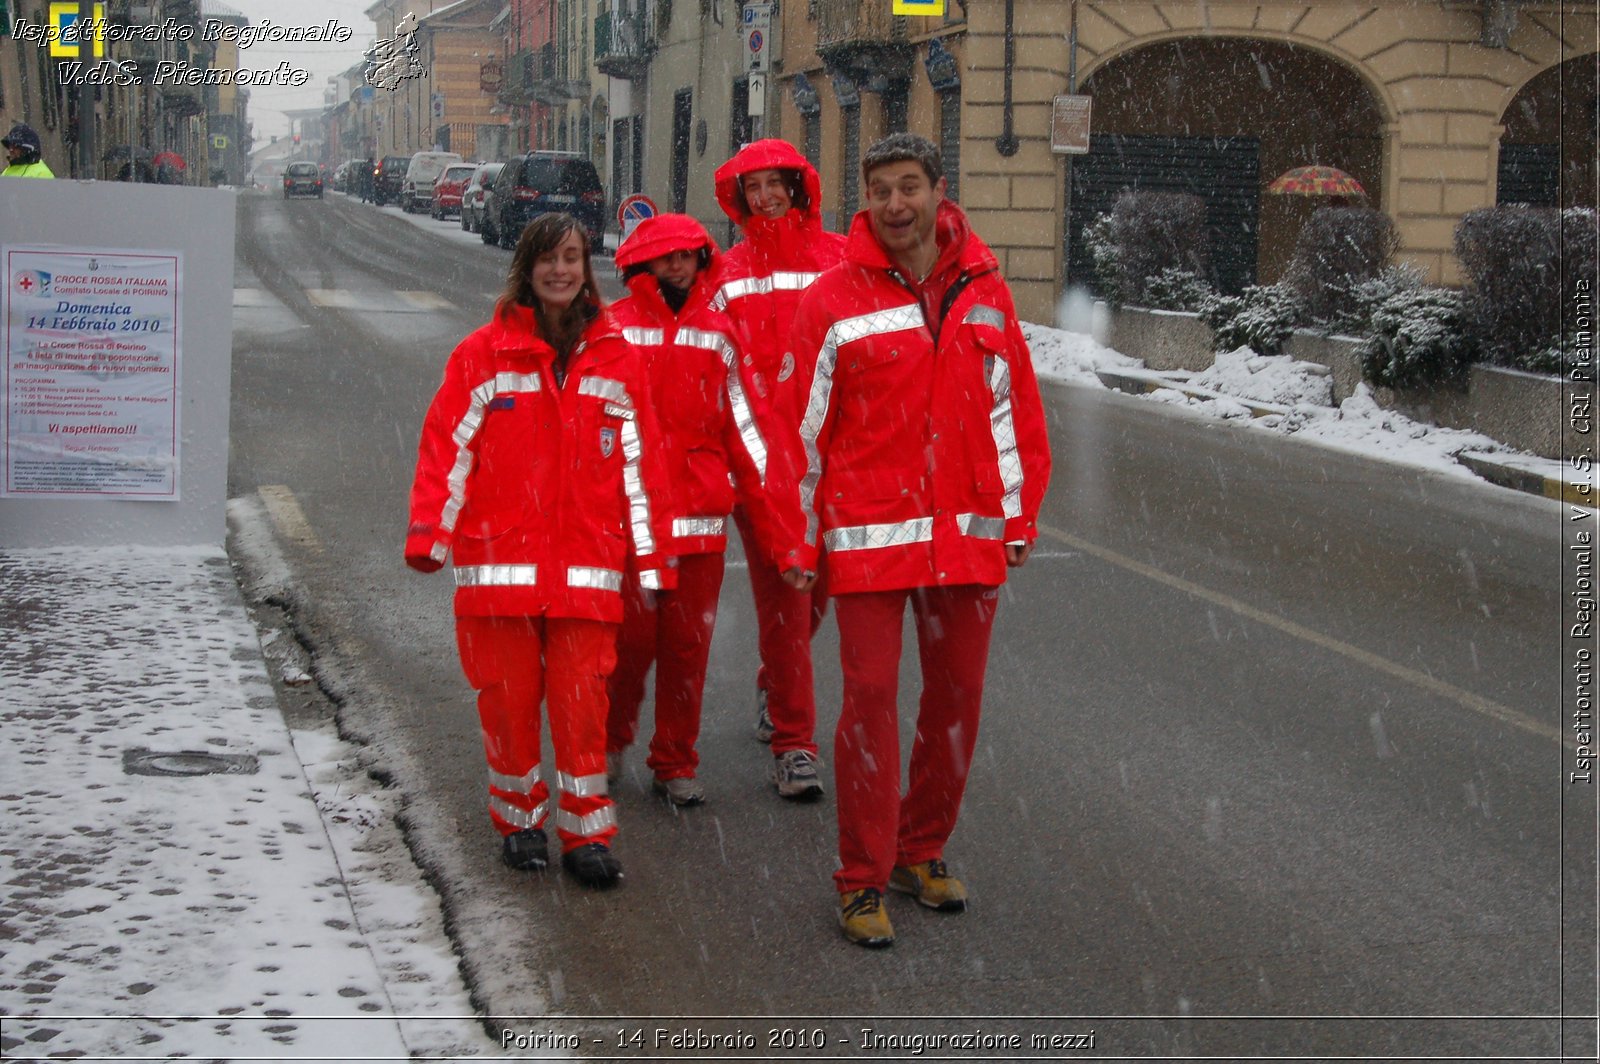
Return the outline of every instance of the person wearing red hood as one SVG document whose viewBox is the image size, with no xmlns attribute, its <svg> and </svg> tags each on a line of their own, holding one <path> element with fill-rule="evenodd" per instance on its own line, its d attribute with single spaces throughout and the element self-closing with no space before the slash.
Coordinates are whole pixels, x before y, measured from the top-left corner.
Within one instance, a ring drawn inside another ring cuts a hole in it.
<svg viewBox="0 0 1600 1064">
<path fill-rule="evenodd" d="M 488 773 L 488 813 L 502 840 L 502 858 L 512 869 L 537 870 L 547 865 L 551 782 L 560 785 L 554 815 L 564 868 L 586 887 L 609 888 L 621 878 L 621 866 L 609 849 L 618 827 L 605 770 L 606 679 L 616 663 L 616 636 L 623 614 L 624 568 L 646 587 L 671 586 L 664 550 L 668 534 L 669 483 L 642 362 L 601 306 L 583 226 L 569 214 L 541 215 L 523 230 L 492 320 L 465 338 L 451 354 L 423 424 L 403 557 L 412 569 L 432 573 L 453 559 L 457 643 L 466 678 L 476 692 Z M 540 764 L 540 701 L 546 703 L 556 772 L 547 775 Z"/>
<path fill-rule="evenodd" d="M 613 318 L 642 357 L 675 492 L 668 552 L 676 558 L 677 588 L 653 599 L 630 573 L 624 588 L 624 618 L 619 644 L 619 663 L 609 682 L 610 706 L 607 731 L 608 774 L 615 776 L 622 752 L 635 739 L 646 674 L 655 663 L 655 727 L 646 764 L 654 774 L 653 788 L 677 806 L 699 805 L 706 795 L 696 776 L 702 693 L 724 569 L 728 515 L 736 499 L 754 529 L 761 562 L 777 569 L 793 567 L 800 534 L 797 526 L 779 527 L 768 493 L 770 478 L 790 463 L 774 463 L 750 380 L 751 370 L 737 345 L 733 323 L 711 306 L 721 251 L 698 221 L 684 214 L 666 214 L 643 220 L 619 247 L 614 258 L 632 294 L 610 308 Z"/>
<path fill-rule="evenodd" d="M 741 328 L 755 375 L 754 388 L 769 400 L 774 416 L 773 434 L 793 440 L 804 399 L 795 374 L 796 356 L 790 337 L 794 313 L 807 287 L 842 258 L 845 237 L 823 230 L 820 217 L 821 191 L 817 172 L 799 151 L 783 140 L 765 139 L 750 143 L 714 172 L 717 198 L 728 217 L 741 227 L 743 238 L 724 258 L 716 301 Z M 773 781 L 780 796 L 793 800 L 815 800 L 823 794 L 814 732 L 816 716 L 810 645 L 826 611 L 825 579 L 803 593 L 786 583 L 777 570 L 757 560 L 753 532 L 741 509 L 734 514 L 750 560 L 749 571 L 757 616 L 759 653 L 757 738 L 770 744 L 774 756 Z"/>
<path fill-rule="evenodd" d="M 956 205 L 946 199 L 939 149 L 921 136 L 898 132 L 872 145 L 861 162 L 867 207 L 853 219 L 844 261 L 810 287 L 795 316 L 793 340 L 808 393 L 800 433 L 806 461 L 799 497 L 806 528 L 802 568 L 824 547 L 840 643 L 844 691 L 834 750 L 841 866 L 835 875 L 841 928 L 851 941 L 875 948 L 894 942 L 882 899 L 885 887 L 908 893 L 926 907 L 953 913 L 966 909 L 966 887 L 946 869 L 942 852 L 954 828 L 975 748 L 991 629 L 1006 568 L 1023 565 L 1031 550 L 1051 466 L 1046 422 L 1029 350 L 996 259 Z M 906 790 L 902 796 L 897 698 L 903 616 L 909 602 L 915 623 L 923 680 Z"/>
</svg>

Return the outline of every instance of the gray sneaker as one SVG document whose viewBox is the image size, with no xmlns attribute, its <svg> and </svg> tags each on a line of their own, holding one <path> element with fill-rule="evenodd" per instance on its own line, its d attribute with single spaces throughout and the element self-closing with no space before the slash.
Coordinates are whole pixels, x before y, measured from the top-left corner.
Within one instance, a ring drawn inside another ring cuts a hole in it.
<svg viewBox="0 0 1600 1064">
<path fill-rule="evenodd" d="M 779 795 L 786 799 L 797 801 L 814 801 L 823 797 L 824 789 L 817 772 L 821 764 L 816 756 L 802 748 L 786 752 L 775 759 L 772 777 Z"/>
<path fill-rule="evenodd" d="M 755 730 L 755 737 L 758 742 L 770 744 L 775 733 L 775 729 L 768 710 L 768 691 L 764 688 L 758 688 L 757 698 L 758 708 L 758 718 Z"/>
<path fill-rule="evenodd" d="M 682 807 L 702 804 L 705 799 L 705 792 L 695 777 L 678 777 L 669 780 L 655 779 L 653 783 L 653 790 L 667 798 L 673 805 Z"/>
</svg>

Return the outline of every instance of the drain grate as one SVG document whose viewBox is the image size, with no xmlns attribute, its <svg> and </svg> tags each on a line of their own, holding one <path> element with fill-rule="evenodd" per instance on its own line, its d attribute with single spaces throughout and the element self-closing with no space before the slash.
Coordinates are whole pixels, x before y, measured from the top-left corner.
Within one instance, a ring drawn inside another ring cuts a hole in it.
<svg viewBox="0 0 1600 1064">
<path fill-rule="evenodd" d="M 123 774 L 136 775 L 174 777 L 187 777 L 217 774 L 248 775 L 256 773 L 260 767 L 256 756 L 245 754 L 223 754 L 205 751 L 153 751 L 140 748 L 126 749 L 123 754 Z"/>
</svg>

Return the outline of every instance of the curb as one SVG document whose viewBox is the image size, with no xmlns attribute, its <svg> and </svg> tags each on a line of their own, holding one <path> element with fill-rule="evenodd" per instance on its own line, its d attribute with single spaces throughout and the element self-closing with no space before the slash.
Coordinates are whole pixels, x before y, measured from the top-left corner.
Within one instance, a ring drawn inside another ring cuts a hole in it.
<svg viewBox="0 0 1600 1064">
<path fill-rule="evenodd" d="M 1106 387 L 1136 395 L 1149 394 L 1159 390 L 1173 390 L 1193 398 L 1230 402 L 1248 409 L 1252 417 L 1289 414 L 1289 406 L 1247 399 L 1193 386 L 1152 371 L 1096 369 L 1096 375 Z"/>
<path fill-rule="evenodd" d="M 1456 460 L 1472 472 L 1485 480 L 1500 486 L 1561 501 L 1569 504 L 1594 508 L 1597 503 L 1594 486 L 1588 482 L 1576 482 L 1550 476 L 1536 471 L 1497 461 L 1492 457 L 1480 452 L 1464 452 L 1455 456 Z"/>
<path fill-rule="evenodd" d="M 1486 452 L 1465 452 L 1455 455 L 1455 460 L 1479 478 L 1498 486 L 1579 506 L 1593 508 L 1600 504 L 1594 485 L 1588 481 L 1572 481 L 1533 469 L 1513 461 L 1508 462 Z M 1252 417 L 1287 414 L 1290 408 L 1286 406 L 1241 398 L 1193 386 L 1154 371 L 1131 369 L 1110 370 L 1096 369 L 1095 374 L 1105 386 L 1131 395 L 1147 395 L 1160 390 L 1173 390 L 1192 398 L 1230 402 L 1248 409 Z"/>
</svg>

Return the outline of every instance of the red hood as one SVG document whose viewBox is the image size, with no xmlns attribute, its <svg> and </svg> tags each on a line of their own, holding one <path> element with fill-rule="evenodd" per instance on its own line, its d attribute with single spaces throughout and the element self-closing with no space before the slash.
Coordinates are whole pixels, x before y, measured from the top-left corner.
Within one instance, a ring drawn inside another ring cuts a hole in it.
<svg viewBox="0 0 1600 1064">
<path fill-rule="evenodd" d="M 811 205 L 803 213 L 807 216 L 820 219 L 821 190 L 820 179 L 815 169 L 795 147 L 786 141 L 768 138 L 751 142 L 716 170 L 714 176 L 717 199 L 727 216 L 737 225 L 744 226 L 753 220 L 748 214 L 739 184 L 741 175 L 757 170 L 782 169 L 799 171 Z M 798 212 L 791 210 L 785 218 Z"/>
<path fill-rule="evenodd" d="M 647 218 L 637 226 L 619 246 L 613 258 L 618 269 L 624 270 L 676 251 L 695 250 L 704 247 L 709 249 L 710 261 L 704 273 L 715 275 L 719 267 L 721 256 L 720 248 L 697 219 L 685 214 L 668 213 Z"/>
<path fill-rule="evenodd" d="M 697 220 L 688 215 L 669 213 L 649 218 L 640 223 L 618 248 L 614 260 L 619 270 L 626 271 L 660 256 L 677 251 L 691 251 L 706 247 L 709 252 L 709 263 L 697 274 L 687 306 L 697 307 L 709 301 L 714 291 L 714 280 L 719 273 L 722 259 L 719 247 Z M 626 280 L 629 289 L 637 295 L 653 302 L 661 302 L 660 290 L 653 275 L 642 270 Z"/>
</svg>

